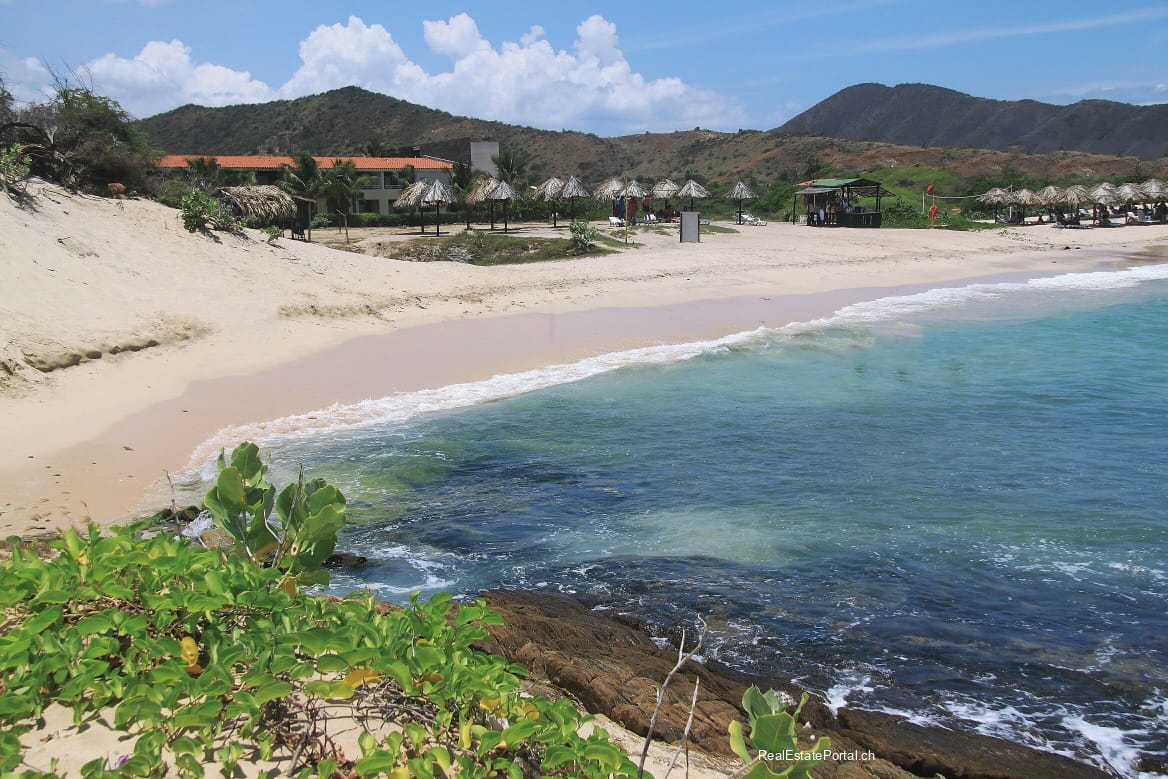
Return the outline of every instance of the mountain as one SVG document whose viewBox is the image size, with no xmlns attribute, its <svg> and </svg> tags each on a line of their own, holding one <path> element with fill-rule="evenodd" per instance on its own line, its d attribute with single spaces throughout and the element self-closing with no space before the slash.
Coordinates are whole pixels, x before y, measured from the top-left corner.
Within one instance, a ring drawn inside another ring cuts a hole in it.
<svg viewBox="0 0 1168 779">
<path fill-rule="evenodd" d="M 1024 154 L 1016 146 L 994 152 L 971 130 L 961 141 L 971 148 L 959 149 L 929 141 L 843 140 L 845 133 L 826 129 L 809 136 L 807 127 L 727 133 L 696 128 L 665 133 L 647 133 L 609 138 L 568 130 L 550 131 L 452 115 L 352 86 L 294 100 L 215 108 L 189 105 L 137 122 L 154 147 L 173 154 L 292 154 L 303 150 L 319 155 L 363 154 L 372 141 L 391 155 L 406 154 L 415 146 L 432 155 L 456 160 L 468 150 L 470 140 L 498 141 L 503 153 L 513 152 L 527 160 L 530 177 L 535 183 L 549 176 L 577 175 L 589 186 L 610 176 L 627 175 L 649 181 L 697 177 L 714 182 L 741 178 L 763 186 L 775 180 L 796 181 L 811 177 L 824 166 L 855 172 L 915 165 L 942 168 L 963 177 L 981 177 L 1009 170 L 1057 179 L 1067 176 L 1101 178 L 1132 174 L 1168 176 L 1168 159 L 1149 165 L 1131 156 L 1064 151 L 1041 155 Z M 842 115 L 865 118 L 888 111 L 881 100 L 900 89 L 861 84 L 820 103 L 846 102 Z M 910 131 L 922 122 L 903 104 L 897 114 L 897 126 Z M 929 93 L 960 103 L 960 93 L 928 86 Z M 1023 128 L 1028 120 L 999 121 Z M 1143 141 L 1164 136 L 1140 131 Z M 813 116 L 818 106 L 791 121 Z M 873 123 L 873 128 L 891 127 L 890 121 Z M 931 113 L 951 111 L 933 106 Z"/>
<path fill-rule="evenodd" d="M 1065 107 L 1030 100 L 1004 101 L 973 97 L 956 91 L 926 84 L 903 84 L 893 87 L 870 83 L 847 87 L 785 123 L 779 131 L 899 144 L 1008 150 L 1015 147 L 1029 153 L 1047 153 L 1065 150 L 1132 156 L 1152 160 L 1168 155 L 1168 105 L 1137 106 L 1101 100 L 1085 100 Z"/>
</svg>

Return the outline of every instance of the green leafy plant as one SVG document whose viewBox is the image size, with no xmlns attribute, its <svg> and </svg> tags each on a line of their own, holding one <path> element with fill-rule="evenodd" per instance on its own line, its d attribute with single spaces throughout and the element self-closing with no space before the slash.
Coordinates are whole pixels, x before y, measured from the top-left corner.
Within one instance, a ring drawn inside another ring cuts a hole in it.
<svg viewBox="0 0 1168 779">
<path fill-rule="evenodd" d="M 227 232 L 237 233 L 241 230 L 238 220 L 228 214 L 224 213 L 218 201 L 198 190 L 192 190 L 183 195 L 180 208 L 181 216 L 184 227 L 190 232 L 205 231 L 212 229 Z"/>
<path fill-rule="evenodd" d="M 9 145 L 0 147 L 0 185 L 5 191 L 17 192 L 19 184 L 29 176 L 30 170 L 30 159 L 19 145 Z"/>
<path fill-rule="evenodd" d="M 787 712 L 789 699 L 773 690 L 763 693 L 753 684 L 743 695 L 743 707 L 747 714 L 750 731 L 748 748 L 741 723 L 736 720 L 728 725 L 732 750 L 747 763 L 750 769 L 741 775 L 747 779 L 811 779 L 810 769 L 823 761 L 830 746 L 830 739 L 822 736 L 809 748 L 799 748 L 796 728 L 799 715 L 808 698 L 805 692 L 793 712 Z"/>
<path fill-rule="evenodd" d="M 599 231 L 589 223 L 585 221 L 578 220 L 570 223 L 569 231 L 570 231 L 573 248 L 579 253 L 587 252 L 597 240 L 599 236 Z"/>
<path fill-rule="evenodd" d="M 216 524 L 234 539 L 236 551 L 251 560 L 278 569 L 302 585 L 327 584 L 329 576 L 322 566 L 335 549 L 338 533 L 345 523 L 346 502 L 340 490 L 321 479 L 305 480 L 302 470 L 296 483 L 287 485 L 277 496 L 276 488 L 267 481 L 267 465 L 262 461 L 257 444 L 246 442 L 235 447 L 228 462 L 223 451 L 219 455 L 217 480 L 203 500 Z"/>
<path fill-rule="evenodd" d="M 202 776 L 209 762 L 232 776 L 244 754 L 278 762 L 282 776 L 490 777 L 519 777 L 525 764 L 547 777 L 635 777 L 632 760 L 599 729 L 586 739 L 577 734 L 583 720 L 571 703 L 523 695 L 524 668 L 474 648 L 501 619 L 481 600 L 459 605 L 443 594 L 423 604 L 415 595 L 407 609 L 386 610 L 365 593 L 334 600 L 284 588 L 284 573 L 228 551 L 198 547 L 184 539 L 161 535 L 143 539 L 124 529 L 106 536 L 93 524 L 85 537 L 70 529 L 50 545 L 55 555 L 35 555 L 14 545 L 11 559 L 0 566 L 0 614 L 0 775 L 50 776 L 45 767 L 28 764 L 24 747 L 48 706 L 66 707 L 79 728 L 106 727 L 127 737 L 126 756 L 113 765 L 103 756 L 82 766 L 81 776 Z M 353 740 L 344 744 L 340 734 L 356 730 Z"/>
</svg>

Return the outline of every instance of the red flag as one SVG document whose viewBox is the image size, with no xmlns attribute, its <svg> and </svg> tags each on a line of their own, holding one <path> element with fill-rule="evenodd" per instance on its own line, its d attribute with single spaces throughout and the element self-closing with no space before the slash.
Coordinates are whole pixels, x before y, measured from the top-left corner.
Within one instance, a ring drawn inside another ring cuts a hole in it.
<svg viewBox="0 0 1168 779">
<path fill-rule="evenodd" d="M 931 184 L 927 186 L 927 192 L 931 195 L 934 191 L 934 186 L 935 185 Z"/>
</svg>

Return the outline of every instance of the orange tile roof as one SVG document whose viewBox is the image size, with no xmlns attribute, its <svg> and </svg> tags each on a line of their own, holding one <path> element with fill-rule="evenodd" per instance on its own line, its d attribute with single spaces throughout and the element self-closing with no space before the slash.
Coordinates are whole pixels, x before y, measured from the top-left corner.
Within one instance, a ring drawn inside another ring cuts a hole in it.
<svg viewBox="0 0 1168 779">
<path fill-rule="evenodd" d="M 189 160 L 204 158 L 215 160 L 221 168 L 249 170 L 277 170 L 282 165 L 294 165 L 294 159 L 289 156 L 263 155 L 167 155 L 161 158 L 159 165 L 164 168 L 185 168 Z M 314 158 L 320 167 L 327 169 L 337 160 L 353 163 L 357 170 L 399 170 L 408 165 L 412 165 L 417 170 L 444 170 L 452 168 L 453 163 L 426 157 L 361 157 L 339 156 L 315 156 Z"/>
</svg>

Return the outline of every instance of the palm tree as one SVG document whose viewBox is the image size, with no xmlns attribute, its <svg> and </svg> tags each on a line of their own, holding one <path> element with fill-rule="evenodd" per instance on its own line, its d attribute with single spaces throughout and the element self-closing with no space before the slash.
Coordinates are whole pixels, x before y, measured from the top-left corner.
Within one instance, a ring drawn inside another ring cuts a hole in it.
<svg viewBox="0 0 1168 779">
<path fill-rule="evenodd" d="M 352 199 L 364 188 L 370 185 L 371 177 L 364 175 L 358 175 L 354 161 L 348 160 L 335 159 L 331 168 L 323 172 L 323 184 L 320 194 L 335 202 L 336 210 L 340 212 L 347 226 L 347 219 Z"/>
<path fill-rule="evenodd" d="M 190 179 L 192 186 L 206 193 L 212 193 L 221 187 L 251 183 L 252 176 L 242 172 L 222 168 L 214 157 L 195 157 L 187 160 L 187 175 Z"/>
<path fill-rule="evenodd" d="M 416 168 L 412 165 L 408 164 L 403 166 L 397 174 L 398 183 L 405 187 L 412 183 L 414 183 L 416 179 Z"/>
<path fill-rule="evenodd" d="M 323 185 L 323 175 L 316 160 L 308 153 L 302 152 L 295 155 L 293 165 L 281 165 L 280 170 L 281 179 L 277 185 L 290 194 L 311 198 L 317 197 L 321 192 Z"/>
<path fill-rule="evenodd" d="M 364 146 L 365 154 L 371 157 L 385 157 L 389 156 L 389 149 L 381 139 L 373 139 L 366 142 Z"/>
<path fill-rule="evenodd" d="M 503 152 L 491 158 L 497 169 L 499 180 L 509 184 L 518 191 L 526 188 L 528 172 L 527 170 L 528 160 L 513 152 Z"/>
</svg>

